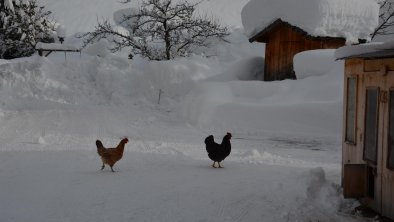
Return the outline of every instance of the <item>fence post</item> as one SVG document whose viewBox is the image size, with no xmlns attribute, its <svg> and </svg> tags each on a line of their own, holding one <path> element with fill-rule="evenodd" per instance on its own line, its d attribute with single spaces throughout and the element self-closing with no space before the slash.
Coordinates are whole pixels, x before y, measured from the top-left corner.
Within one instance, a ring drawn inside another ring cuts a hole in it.
<svg viewBox="0 0 394 222">
<path fill-rule="evenodd" d="M 160 104 L 161 96 L 161 94 L 164 92 L 160 89 L 159 88 L 159 93 L 158 104 Z"/>
</svg>

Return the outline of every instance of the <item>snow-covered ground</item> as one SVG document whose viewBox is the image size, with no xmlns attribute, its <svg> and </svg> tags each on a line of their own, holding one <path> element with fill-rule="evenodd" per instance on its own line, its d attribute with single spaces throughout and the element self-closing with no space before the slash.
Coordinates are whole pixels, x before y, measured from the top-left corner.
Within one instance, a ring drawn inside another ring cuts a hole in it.
<svg viewBox="0 0 394 222">
<path fill-rule="evenodd" d="M 300 79 L 268 83 L 255 80 L 261 78 L 263 47 L 249 43 L 239 27 L 240 13 L 238 19 L 233 18 L 234 31 L 231 37 L 232 44 L 222 44 L 215 47 L 216 56 L 210 57 L 194 56 L 169 62 L 149 62 L 139 58 L 129 60 L 123 56 L 106 54 L 100 57 L 76 53 L 53 53 L 47 59 L 36 56 L 8 61 L 0 59 L 0 213 L 2 222 L 31 221 L 213 221 L 362 221 L 349 213 L 358 202 L 343 199 L 341 192 L 341 125 L 342 117 L 343 63 L 335 60 L 333 50 L 316 51 L 297 55 L 295 68 Z M 91 28 L 91 23 L 83 23 L 86 13 L 102 11 L 109 15 L 121 8 L 111 1 L 55 1 L 39 0 L 63 20 L 69 34 Z M 232 133 L 232 153 L 223 163 L 224 169 L 213 169 L 206 153 L 204 139 L 212 133 L 218 142 L 227 131 Z M 107 168 L 101 171 L 101 161 L 96 152 L 95 139 L 101 139 L 106 147 L 114 146 L 126 135 L 129 139 L 123 158 L 115 166 L 115 174 Z M 238 13 L 246 1 L 205 0 L 199 10 L 225 5 L 229 15 Z M 79 15 L 72 21 L 68 14 Z M 68 36 L 69 43 L 79 41 Z M 91 52 L 99 51 L 100 43 Z M 89 6 L 100 7 L 96 11 Z"/>
</svg>

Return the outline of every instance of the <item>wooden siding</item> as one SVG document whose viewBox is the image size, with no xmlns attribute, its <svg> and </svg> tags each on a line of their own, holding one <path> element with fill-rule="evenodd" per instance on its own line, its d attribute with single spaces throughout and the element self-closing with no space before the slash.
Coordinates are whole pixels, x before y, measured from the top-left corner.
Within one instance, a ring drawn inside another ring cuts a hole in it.
<svg viewBox="0 0 394 222">
<path fill-rule="evenodd" d="M 394 219 L 394 171 L 387 168 L 388 154 L 388 130 L 389 116 L 387 96 L 390 89 L 394 89 L 394 58 L 387 59 L 349 59 L 345 61 L 345 83 L 349 77 L 357 77 L 356 134 L 356 144 L 343 143 L 343 154 L 342 158 L 343 165 L 348 164 L 365 164 L 373 169 L 375 182 L 374 198 L 361 198 L 362 202 L 367 204 L 374 210 L 391 219 Z M 370 87 L 377 87 L 379 91 L 378 122 L 378 156 L 376 164 L 364 160 L 363 151 L 364 153 L 364 144 L 365 134 L 364 136 L 366 101 L 366 89 Z M 343 138 L 345 138 L 346 122 L 346 116 L 344 116 L 343 127 Z M 347 105 L 346 97 L 346 93 L 344 96 L 344 104 Z M 345 87 L 344 92 L 347 92 L 347 84 L 343 84 Z M 346 106 L 344 107 L 344 114 L 346 111 Z"/>
<path fill-rule="evenodd" d="M 317 49 L 334 49 L 345 45 L 345 40 L 340 38 L 331 38 L 325 37 L 319 38 L 308 36 L 303 32 L 287 23 L 280 23 L 268 33 L 259 39 L 258 37 L 255 41 L 262 42 L 266 42 L 265 63 L 265 74 L 264 81 L 270 81 L 288 79 L 292 79 L 296 78 L 293 67 L 293 58 L 295 54 L 303 51 Z"/>
</svg>

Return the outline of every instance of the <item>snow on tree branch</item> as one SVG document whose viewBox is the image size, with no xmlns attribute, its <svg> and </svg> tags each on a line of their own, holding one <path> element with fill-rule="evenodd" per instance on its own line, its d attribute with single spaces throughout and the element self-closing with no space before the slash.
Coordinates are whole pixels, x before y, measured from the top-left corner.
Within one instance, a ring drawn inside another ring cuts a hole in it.
<svg viewBox="0 0 394 222">
<path fill-rule="evenodd" d="M 36 0 L 0 0 L 0 58 L 9 59 L 32 55 L 35 51 L 35 46 L 38 41 L 49 42 L 53 41 L 54 30 L 55 28 L 55 22 L 48 16 L 52 13 L 45 10 L 44 7 L 38 6 Z"/>
</svg>

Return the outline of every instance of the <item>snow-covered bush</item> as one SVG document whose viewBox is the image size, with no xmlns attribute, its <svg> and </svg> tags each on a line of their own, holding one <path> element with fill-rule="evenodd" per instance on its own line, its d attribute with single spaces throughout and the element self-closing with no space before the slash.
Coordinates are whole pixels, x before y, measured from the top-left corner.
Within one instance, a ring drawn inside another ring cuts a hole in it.
<svg viewBox="0 0 394 222">
<path fill-rule="evenodd" d="M 36 43 L 39 41 L 44 42 L 53 42 L 53 34 L 55 29 L 55 25 L 53 21 L 49 16 L 51 12 L 45 10 L 43 6 L 38 6 L 36 0 L 0 0 L 0 58 L 9 59 L 32 55 L 34 52 Z"/>
</svg>

